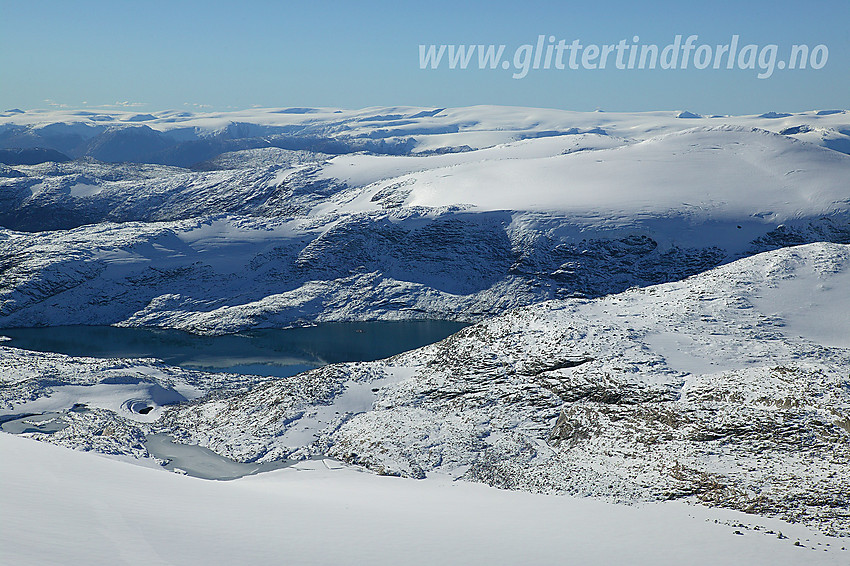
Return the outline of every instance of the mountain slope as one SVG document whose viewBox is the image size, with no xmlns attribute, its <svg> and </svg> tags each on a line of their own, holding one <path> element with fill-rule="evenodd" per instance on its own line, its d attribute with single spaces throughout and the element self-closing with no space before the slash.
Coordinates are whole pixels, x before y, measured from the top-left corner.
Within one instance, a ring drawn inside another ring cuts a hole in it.
<svg viewBox="0 0 850 566">
<path fill-rule="evenodd" d="M 848 536 L 847 486 L 850 455 L 850 323 L 847 318 L 850 277 L 850 245 L 819 243 L 764 252 L 677 282 L 597 298 L 551 301 L 515 310 L 468 328 L 439 343 L 378 362 L 331 365 L 281 380 L 189 372 L 143 360 L 94 360 L 0 348 L 4 374 L 2 416 L 57 410 L 62 424 L 56 432 L 34 430 L 27 435 L 67 446 L 139 458 L 149 456 L 143 435 L 164 431 L 184 443 L 199 444 L 238 461 L 263 462 L 328 455 L 385 474 L 413 477 L 448 476 L 516 490 L 594 496 L 621 503 L 677 498 L 800 522 L 827 533 Z M 153 408 L 144 415 L 135 412 L 135 402 Z"/>
<path fill-rule="evenodd" d="M 4 167 L 0 174 L 0 327 L 77 324 L 171 327 L 208 335 L 338 320 L 453 319 L 479 323 L 438 344 L 375 363 L 333 365 L 281 380 L 184 371 L 152 360 L 100 360 L 34 353 L 0 346 L 0 418 L 39 440 L 153 462 L 145 435 L 161 433 L 247 463 L 330 456 L 387 475 L 460 478 L 511 489 L 596 496 L 619 502 L 680 499 L 800 521 L 831 534 L 849 535 L 850 331 L 845 314 L 850 310 L 850 156 L 837 151 L 847 130 L 845 111 L 702 118 L 690 113 L 586 113 L 490 107 L 429 109 L 399 107 L 344 111 L 300 108 L 230 113 L 15 112 L 0 116 L 0 145 L 25 148 L 29 142 L 122 163 L 83 159 Z"/>
<path fill-rule="evenodd" d="M 232 458 L 269 460 L 298 454 L 323 453 L 385 473 L 416 477 L 438 472 L 507 488 L 611 497 L 617 500 L 695 498 L 703 502 L 806 522 L 832 533 L 848 534 L 847 463 L 850 458 L 850 351 L 848 319 L 829 315 L 850 308 L 846 292 L 850 277 L 850 245 L 815 244 L 756 255 L 682 281 L 592 300 L 550 302 L 514 311 L 471 327 L 440 343 L 383 362 L 330 366 L 275 383 L 270 382 L 238 396 L 169 408 L 161 423 L 186 442 L 198 442 Z M 373 392 L 357 404 L 350 404 L 361 389 Z"/>
</svg>

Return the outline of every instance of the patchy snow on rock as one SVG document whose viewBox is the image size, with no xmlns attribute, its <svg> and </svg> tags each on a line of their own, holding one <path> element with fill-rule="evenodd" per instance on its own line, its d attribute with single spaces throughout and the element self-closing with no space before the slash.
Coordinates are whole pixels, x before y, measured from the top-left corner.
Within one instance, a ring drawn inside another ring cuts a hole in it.
<svg viewBox="0 0 850 566">
<path fill-rule="evenodd" d="M 423 478 L 434 472 L 510 488 L 601 496 L 621 501 L 684 498 L 803 521 L 832 533 L 847 535 L 848 509 L 846 495 L 850 405 L 847 386 L 850 350 L 821 341 L 830 320 L 808 330 L 785 320 L 773 307 L 788 297 L 788 283 L 805 290 L 817 282 L 846 275 L 850 266 L 850 245 L 813 244 L 760 254 L 678 282 L 590 300 L 555 301 L 520 309 L 468 328 L 439 343 L 383 362 L 329 366 L 279 382 L 269 382 L 209 410 L 204 402 L 169 408 L 162 422 L 173 433 L 239 460 L 272 459 L 309 454 L 328 454 L 382 473 Z M 301 449 L 291 446 L 294 438 L 306 443 Z M 356 397 L 370 407 L 348 402 Z"/>
<path fill-rule="evenodd" d="M 77 183 L 70 187 L 70 195 L 73 197 L 88 197 L 100 193 L 103 189 L 102 185 L 82 183 Z"/>
</svg>

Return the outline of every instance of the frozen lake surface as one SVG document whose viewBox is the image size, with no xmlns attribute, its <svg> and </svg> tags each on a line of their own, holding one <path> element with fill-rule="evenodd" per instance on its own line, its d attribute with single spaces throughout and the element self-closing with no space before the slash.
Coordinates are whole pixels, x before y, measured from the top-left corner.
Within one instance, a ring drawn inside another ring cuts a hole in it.
<svg viewBox="0 0 850 566">
<path fill-rule="evenodd" d="M 181 444 L 174 442 L 172 438 L 166 434 L 160 433 L 146 436 L 145 446 L 149 453 L 165 462 L 164 467 L 169 470 L 204 479 L 219 480 L 230 480 L 249 475 L 281 468 L 291 465 L 296 461 L 282 460 L 260 464 L 238 462 L 222 456 L 202 446 Z"/>
</svg>

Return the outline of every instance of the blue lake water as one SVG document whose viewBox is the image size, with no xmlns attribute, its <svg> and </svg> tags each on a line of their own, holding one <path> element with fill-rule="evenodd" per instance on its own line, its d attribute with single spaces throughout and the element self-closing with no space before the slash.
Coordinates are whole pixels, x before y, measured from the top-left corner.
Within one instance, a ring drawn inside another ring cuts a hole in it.
<svg viewBox="0 0 850 566">
<path fill-rule="evenodd" d="M 414 321 L 323 323 L 315 326 L 287 329 L 262 329 L 222 336 L 200 336 L 173 329 L 149 328 L 123 328 L 108 326 L 76 326 L 0 329 L 0 335 L 11 339 L 0 344 L 30 350 L 59 353 L 76 356 L 107 357 L 155 357 L 173 365 L 189 368 L 238 373 L 285 377 L 330 363 L 377 360 L 441 340 L 465 327 L 464 323 L 426 320 Z"/>
</svg>

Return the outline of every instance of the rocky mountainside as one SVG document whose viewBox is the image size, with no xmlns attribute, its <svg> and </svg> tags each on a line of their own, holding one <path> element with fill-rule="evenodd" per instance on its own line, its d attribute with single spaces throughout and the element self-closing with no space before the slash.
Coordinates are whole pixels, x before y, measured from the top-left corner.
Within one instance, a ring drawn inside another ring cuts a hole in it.
<svg viewBox="0 0 850 566">
<path fill-rule="evenodd" d="M 553 301 L 513 311 L 464 330 L 437 344 L 379 363 L 330 366 L 278 383 L 274 381 L 237 396 L 187 404 L 168 410 L 161 424 L 189 442 L 198 442 L 239 460 L 267 460 L 308 452 L 329 454 L 383 473 L 420 477 L 435 471 L 507 488 L 601 496 L 622 500 L 692 497 L 706 503 L 808 522 L 835 534 L 850 535 L 850 503 L 845 487 L 850 479 L 850 330 L 847 289 L 850 282 L 850 245 L 815 244 L 760 254 L 679 282 L 629 291 L 594 300 Z"/>
</svg>

